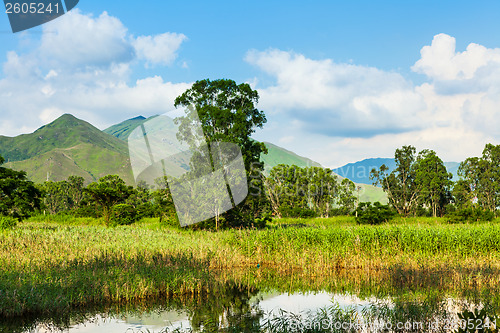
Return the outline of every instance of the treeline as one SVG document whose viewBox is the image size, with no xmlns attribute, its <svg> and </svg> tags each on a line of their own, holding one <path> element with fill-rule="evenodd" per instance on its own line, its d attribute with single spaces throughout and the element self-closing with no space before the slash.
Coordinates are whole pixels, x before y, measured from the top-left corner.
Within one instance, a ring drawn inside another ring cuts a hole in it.
<svg viewBox="0 0 500 333">
<path fill-rule="evenodd" d="M 159 217 L 162 222 L 176 225 L 175 211 L 172 198 L 165 179 L 158 179 L 154 189 L 142 181 L 136 187 L 128 186 L 118 175 L 108 175 L 85 187 L 83 177 L 70 176 L 66 181 L 46 182 L 37 186 L 42 198 L 40 210 L 43 214 L 67 214 L 77 217 L 102 217 L 107 225 L 130 224 L 144 217 Z"/>
<path fill-rule="evenodd" d="M 50 181 L 40 184 L 35 184 L 27 179 L 25 172 L 12 170 L 4 167 L 0 167 L 0 216 L 8 217 L 21 220 L 35 214 L 55 215 L 60 214 L 70 215 L 74 217 L 86 217 L 103 218 L 107 225 L 130 224 L 144 217 L 159 217 L 161 222 L 176 224 L 175 209 L 165 179 L 158 179 L 156 189 L 152 189 L 144 183 L 139 183 L 137 187 L 128 186 L 119 176 L 111 175 L 103 177 L 97 182 L 84 186 L 84 177 L 70 176 L 67 180 L 54 182 Z M 0 166 L 4 161 L 0 155 Z"/>
<path fill-rule="evenodd" d="M 348 179 L 339 180 L 337 176 L 329 169 L 317 167 L 309 167 L 301 168 L 294 165 L 281 165 L 276 166 L 270 171 L 270 175 L 264 178 L 264 186 L 267 203 L 273 215 L 279 218 L 284 217 L 328 217 L 334 215 L 346 215 L 353 211 L 355 208 L 357 198 L 354 194 L 356 187 L 354 183 Z"/>
<path fill-rule="evenodd" d="M 451 173 L 447 172 L 446 168 L 443 162 L 434 151 L 425 149 L 416 154 L 416 148 L 412 146 L 405 146 L 395 151 L 396 168 L 390 174 L 387 167 L 383 164 L 378 170 L 374 169 L 370 173 L 375 185 L 381 186 L 388 196 L 390 206 L 401 216 L 419 216 L 423 215 L 436 216 L 449 216 L 451 221 L 466 220 L 489 220 L 498 215 L 498 208 L 500 204 L 500 145 L 486 144 L 481 157 L 471 157 L 460 163 L 458 173 L 460 180 L 453 182 Z"/>
<path fill-rule="evenodd" d="M 87 217 L 102 218 L 107 225 L 117 225 L 130 224 L 143 217 L 158 217 L 161 222 L 178 226 L 174 203 L 166 179 L 157 179 L 155 186 L 148 186 L 145 182 L 141 182 L 135 187 L 129 186 L 117 175 L 108 175 L 85 187 L 83 177 L 71 176 L 65 181 L 49 181 L 42 184 L 35 184 L 27 180 L 25 172 L 0 167 L 0 215 L 13 217 L 21 220 L 34 214 L 57 215 L 69 215 L 73 217 Z M 218 223 L 212 219 L 192 226 L 193 228 L 262 227 L 273 217 L 327 217 L 333 215 L 348 214 L 355 209 L 356 199 L 354 195 L 355 185 L 349 179 L 338 180 L 331 170 L 317 167 L 301 168 L 295 166 L 279 165 L 273 168 L 269 176 L 265 177 L 260 173 L 255 173 L 253 178 L 249 177 L 249 185 L 258 191 L 249 195 L 245 201 L 234 209 L 221 215 Z"/>
<path fill-rule="evenodd" d="M 356 185 L 348 179 L 340 179 L 329 169 L 314 167 L 301 168 L 296 166 L 282 165 L 275 166 L 267 177 L 255 172 L 249 179 L 249 186 L 259 191 L 252 191 L 245 201 L 234 209 L 224 213 L 216 221 L 212 219 L 191 226 L 195 228 L 262 227 L 273 217 L 327 217 L 335 215 L 360 215 L 381 216 L 381 220 L 394 215 L 389 209 L 401 216 L 449 216 L 451 221 L 476 220 L 488 220 L 497 215 L 500 204 L 500 145 L 487 144 L 481 157 L 468 158 L 460 164 L 458 171 L 461 180 L 453 182 L 451 173 L 447 172 L 443 162 L 433 150 L 422 150 L 417 154 L 415 147 L 405 146 L 395 151 L 396 168 L 390 172 L 385 165 L 370 171 L 375 185 L 381 186 L 388 196 L 389 206 L 359 203 Z M 25 172 L 13 170 L 0 166 L 0 215 L 22 220 L 33 214 L 66 214 L 76 217 L 89 217 L 102 218 L 107 225 L 130 224 L 144 217 L 158 217 L 162 223 L 178 225 L 174 203 L 165 179 L 157 179 L 154 187 L 143 182 L 134 187 L 128 185 L 116 175 L 108 175 L 86 186 L 82 177 L 72 176 L 63 181 L 35 184 L 28 180 Z M 5 161 L 0 155 L 0 165 Z"/>
</svg>

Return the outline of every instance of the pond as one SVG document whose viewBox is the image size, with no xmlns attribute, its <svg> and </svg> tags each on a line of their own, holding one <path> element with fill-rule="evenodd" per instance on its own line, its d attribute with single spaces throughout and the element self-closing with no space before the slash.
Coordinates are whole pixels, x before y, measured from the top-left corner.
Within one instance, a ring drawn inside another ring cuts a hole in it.
<svg viewBox="0 0 500 333">
<path fill-rule="evenodd" d="M 216 295 L 194 298 L 156 300 L 132 305 L 117 305 L 92 309 L 77 309 L 64 315 L 41 318 L 27 318 L 22 322 L 12 322 L 3 326 L 4 332 L 66 332 L 70 333 L 95 332 L 117 333 L 216 332 L 381 332 L 425 332 L 456 331 L 461 324 L 464 328 L 472 320 L 475 324 L 490 326 L 495 320 L 491 306 L 486 303 L 477 303 L 446 297 L 437 297 L 429 295 L 419 299 L 398 296 L 382 298 L 370 297 L 359 297 L 351 293 L 313 292 L 282 292 L 275 290 L 260 290 L 243 286 L 229 285 Z M 470 320 L 466 319 L 461 321 L 457 314 L 467 315 L 467 309 L 472 310 L 484 307 L 487 312 L 469 314 Z"/>
</svg>

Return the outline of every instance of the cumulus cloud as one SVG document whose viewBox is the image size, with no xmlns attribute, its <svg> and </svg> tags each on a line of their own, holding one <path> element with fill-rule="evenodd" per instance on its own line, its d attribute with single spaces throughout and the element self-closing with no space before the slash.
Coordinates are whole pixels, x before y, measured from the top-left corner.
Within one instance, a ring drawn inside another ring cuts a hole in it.
<svg viewBox="0 0 500 333">
<path fill-rule="evenodd" d="M 52 67 L 68 66 L 72 70 L 82 67 L 106 67 L 113 63 L 126 63 L 134 59 L 135 55 L 134 47 L 127 39 L 127 30 L 120 20 L 110 16 L 105 12 L 95 18 L 90 15 L 82 15 L 78 9 L 69 12 L 64 16 L 43 26 L 43 32 L 41 40 L 41 45 L 38 51 L 39 57 L 48 65 Z"/>
<path fill-rule="evenodd" d="M 424 46 L 421 50 L 421 57 L 412 68 L 415 72 L 425 74 L 430 78 L 436 80 L 466 80 L 471 79 L 482 69 L 493 64 L 497 67 L 500 62 L 500 48 L 490 49 L 478 44 L 472 43 L 468 45 L 465 51 L 461 52 L 456 52 L 456 39 L 446 34 L 439 34 L 433 37 L 432 45 Z"/>
<path fill-rule="evenodd" d="M 425 111 L 425 105 L 420 95 L 414 91 L 414 87 L 399 74 L 380 70 L 376 68 L 346 64 L 338 64 L 329 59 L 323 60 L 311 60 L 300 54 L 273 49 L 261 52 L 251 50 L 246 57 L 246 61 L 256 66 L 276 79 L 276 85 L 260 89 L 262 107 L 274 111 L 283 112 L 300 120 L 309 131 L 319 132 L 331 136 L 353 136 L 368 137 L 387 132 L 397 133 L 413 130 L 422 126 L 421 113 Z"/>
<path fill-rule="evenodd" d="M 334 167 L 370 157 L 393 156 L 395 148 L 410 144 L 420 149 L 433 149 L 446 161 L 461 161 L 467 157 L 480 155 L 485 143 L 500 143 L 498 107 L 500 103 L 500 48 L 488 48 L 471 42 L 464 51 L 457 51 L 455 38 L 444 34 L 437 34 L 429 45 L 421 47 L 421 57 L 410 69 L 426 76 L 427 81 L 417 86 L 398 73 L 385 71 L 376 68 L 335 62 L 331 59 L 313 60 L 301 54 L 279 50 L 249 51 L 245 60 L 273 78 L 275 82 L 269 87 L 259 87 L 262 109 L 268 112 L 269 125 L 257 138 L 269 141 L 277 141 L 290 135 L 300 139 L 289 143 L 286 139 L 279 141 L 287 148 L 316 160 L 326 166 Z"/>
<path fill-rule="evenodd" d="M 177 58 L 177 51 L 183 41 L 184 41 L 188 38 L 184 34 L 170 33 L 166 33 L 154 36 L 139 36 L 132 42 L 139 58 L 146 60 L 149 64 L 154 65 L 156 64 L 169 65 Z"/>
<path fill-rule="evenodd" d="M 43 26 L 43 32 L 37 45 L 24 53 L 10 51 L 2 67 L 4 76 L 0 78 L 0 97 L 2 101 L 2 109 L 0 115 L 0 135 L 15 135 L 25 132 L 29 132 L 65 113 L 71 113 L 102 128 L 112 124 L 140 114 L 149 115 L 171 111 L 174 99 L 191 85 L 187 83 L 176 83 L 166 82 L 161 76 L 147 77 L 135 81 L 130 81 L 133 65 L 142 64 L 171 65 L 176 58 L 179 47 L 186 38 L 183 34 L 170 33 L 136 38 L 128 33 L 127 29 L 120 20 L 109 15 L 105 12 L 96 17 L 82 13 L 76 9 L 58 19 Z"/>
</svg>

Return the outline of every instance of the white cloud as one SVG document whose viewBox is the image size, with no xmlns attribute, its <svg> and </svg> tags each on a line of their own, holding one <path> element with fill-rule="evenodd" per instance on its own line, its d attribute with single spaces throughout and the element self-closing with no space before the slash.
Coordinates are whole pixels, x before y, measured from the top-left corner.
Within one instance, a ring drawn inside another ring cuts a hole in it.
<svg viewBox="0 0 500 333">
<path fill-rule="evenodd" d="M 131 82 L 132 67 L 141 62 L 162 65 L 169 65 L 176 59 L 178 49 L 186 37 L 181 34 L 167 33 L 154 36 L 142 36 L 137 39 L 130 35 L 121 21 L 105 12 L 96 17 L 83 14 L 78 10 L 73 10 L 67 14 L 45 25 L 39 43 L 24 53 L 17 51 L 8 52 L 6 61 L 3 65 L 3 77 L 0 76 L 0 97 L 2 97 L 2 109 L 0 115 L 0 135 L 17 135 L 21 133 L 30 132 L 64 113 L 71 113 L 92 123 L 101 128 L 140 114 L 150 115 L 171 110 L 175 98 L 188 88 L 191 84 L 165 82 L 161 76 L 147 77 Z M 138 40 L 146 41 L 136 50 Z"/>
<path fill-rule="evenodd" d="M 127 30 L 120 20 L 110 16 L 105 12 L 95 18 L 90 15 L 84 15 L 77 9 L 69 12 L 62 17 L 43 26 L 43 32 L 41 40 L 41 45 L 38 51 L 42 60 L 52 67 L 69 67 L 73 72 L 76 68 L 97 67 L 107 67 L 113 63 L 126 63 L 131 61 L 136 57 L 133 45 L 127 41 Z"/>
<path fill-rule="evenodd" d="M 338 64 L 329 59 L 323 60 L 311 60 L 300 54 L 276 50 L 269 50 L 264 52 L 250 51 L 245 60 L 276 78 L 276 85 L 259 90 L 262 108 L 271 112 L 281 112 L 301 120 L 305 128 L 332 136 L 370 136 L 386 132 L 398 132 L 412 130 L 423 125 L 420 113 L 426 109 L 420 94 L 415 92 L 414 87 L 399 74 L 383 71 L 375 68 L 348 64 Z"/>
<path fill-rule="evenodd" d="M 461 161 L 467 157 L 480 155 L 486 143 L 500 143 L 498 107 L 500 103 L 500 48 L 493 49 L 472 43 L 462 52 L 457 51 L 454 38 L 443 33 L 435 36 L 431 44 L 422 48 L 421 57 L 412 68 L 415 72 L 427 75 L 429 81 L 417 86 L 403 78 L 400 74 L 369 67 L 338 63 L 330 59 L 314 60 L 299 54 L 278 50 L 250 51 L 244 59 L 275 79 L 274 85 L 258 88 L 261 99 L 260 108 L 267 112 L 269 125 L 255 138 L 282 143 L 286 148 L 316 160 L 324 165 L 333 167 L 370 157 L 392 157 L 395 149 L 408 144 L 414 145 L 418 149 L 433 149 L 446 161 Z M 279 139 L 287 137 L 292 133 L 296 139 L 291 143 Z"/>
<path fill-rule="evenodd" d="M 177 52 L 182 42 L 188 38 L 184 34 L 170 33 L 166 33 L 154 36 L 139 36 L 132 42 L 139 58 L 146 60 L 149 64 L 153 65 L 157 64 L 168 65 L 172 64 L 177 57 Z M 183 62 L 183 68 L 188 65 L 184 62 Z"/>
<path fill-rule="evenodd" d="M 500 64 L 500 48 L 490 49 L 478 44 L 472 43 L 468 45 L 465 51 L 461 52 L 456 52 L 456 42 L 455 38 L 445 34 L 439 34 L 434 37 L 430 46 L 424 46 L 421 50 L 421 59 L 416 62 L 412 69 L 416 72 L 427 75 L 429 78 L 437 80 L 464 80 L 473 78 L 477 71 L 493 63 Z"/>
</svg>

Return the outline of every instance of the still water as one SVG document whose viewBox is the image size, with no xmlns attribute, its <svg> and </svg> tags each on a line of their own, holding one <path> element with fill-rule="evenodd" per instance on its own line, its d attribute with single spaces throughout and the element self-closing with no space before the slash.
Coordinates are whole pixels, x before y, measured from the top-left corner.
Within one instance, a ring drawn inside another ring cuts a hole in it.
<svg viewBox="0 0 500 333">
<path fill-rule="evenodd" d="M 97 314 L 80 323 L 75 323 L 64 329 L 56 328 L 46 323 L 42 323 L 33 328 L 24 331 L 27 332 L 37 332 L 98 333 L 151 332 L 170 332 L 176 330 L 190 330 L 194 312 L 187 309 L 178 309 L 176 310 L 154 310 L 138 314 L 125 311 L 120 314 L 108 316 L 101 314 Z M 360 313 L 363 308 L 370 304 L 370 300 L 362 300 L 355 296 L 347 294 L 336 294 L 325 292 L 298 292 L 290 294 L 286 293 L 271 292 L 259 293 L 251 297 L 248 302 L 250 311 L 254 313 L 262 313 L 259 323 L 263 324 L 263 319 L 278 316 L 284 311 L 288 313 L 299 314 L 314 313 L 324 308 L 334 305 L 344 309 L 353 309 Z"/>
<path fill-rule="evenodd" d="M 14 325 L 10 326 L 10 332 L 127 333 L 208 332 L 381 332 L 430 332 L 457 331 L 460 320 L 456 315 L 464 310 L 485 307 L 481 304 L 473 304 L 448 298 L 419 301 L 405 299 L 378 299 L 374 297 L 362 299 L 354 295 L 324 292 L 300 292 L 290 293 L 251 291 L 245 288 L 234 288 L 229 292 L 216 297 L 178 302 L 172 300 L 156 303 L 147 308 L 135 307 L 101 310 L 74 315 L 67 318 L 51 318 L 39 319 L 24 324 L 24 328 Z M 490 323 L 491 316 L 483 316 L 475 321 L 481 324 Z"/>
</svg>

